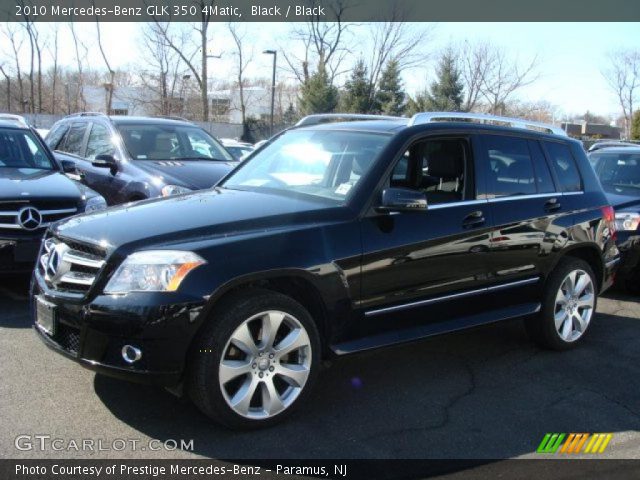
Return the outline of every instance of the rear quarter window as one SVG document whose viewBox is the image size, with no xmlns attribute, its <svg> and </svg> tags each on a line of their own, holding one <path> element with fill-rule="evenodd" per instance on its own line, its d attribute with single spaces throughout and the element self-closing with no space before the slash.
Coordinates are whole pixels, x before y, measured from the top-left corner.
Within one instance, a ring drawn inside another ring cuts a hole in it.
<svg viewBox="0 0 640 480">
<path fill-rule="evenodd" d="M 552 166 L 555 171 L 558 181 L 561 192 L 577 192 L 582 190 L 582 181 L 574 158 L 568 145 L 562 143 L 546 141 L 545 146 L 548 153 Z"/>
</svg>

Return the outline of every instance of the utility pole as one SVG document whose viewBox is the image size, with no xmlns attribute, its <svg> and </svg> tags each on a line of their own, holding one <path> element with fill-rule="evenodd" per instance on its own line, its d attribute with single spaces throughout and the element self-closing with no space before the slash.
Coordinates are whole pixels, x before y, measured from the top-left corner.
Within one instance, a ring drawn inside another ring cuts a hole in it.
<svg viewBox="0 0 640 480">
<path fill-rule="evenodd" d="M 276 66 L 277 52 L 274 50 L 264 50 L 263 54 L 273 55 L 272 83 L 271 94 L 271 100 L 270 123 L 270 138 L 274 133 L 274 110 L 275 94 Z"/>
</svg>

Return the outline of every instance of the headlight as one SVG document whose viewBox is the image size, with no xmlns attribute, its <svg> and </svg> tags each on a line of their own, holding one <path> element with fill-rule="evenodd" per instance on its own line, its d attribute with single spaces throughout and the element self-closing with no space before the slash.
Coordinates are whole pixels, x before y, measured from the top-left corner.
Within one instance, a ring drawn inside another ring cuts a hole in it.
<svg viewBox="0 0 640 480">
<path fill-rule="evenodd" d="M 191 189 L 185 187 L 174 185 L 167 185 L 162 188 L 161 192 L 163 197 L 164 197 L 181 194 L 188 193 L 192 191 Z"/>
<path fill-rule="evenodd" d="M 176 291 L 186 276 L 194 269 L 207 262 L 193 252 L 184 251 L 156 250 L 137 252 L 129 255 L 117 270 L 108 283 L 104 291 L 107 294 L 121 294 L 135 291 L 152 292 L 167 292 Z"/>
<path fill-rule="evenodd" d="M 634 213 L 619 212 L 615 214 L 615 221 L 617 230 L 622 231 L 633 231 L 637 230 L 640 223 L 640 214 Z"/>
<path fill-rule="evenodd" d="M 85 212 L 92 212 L 102 210 L 107 208 L 107 204 L 105 200 L 102 196 L 95 196 L 88 199 L 85 205 Z"/>
</svg>

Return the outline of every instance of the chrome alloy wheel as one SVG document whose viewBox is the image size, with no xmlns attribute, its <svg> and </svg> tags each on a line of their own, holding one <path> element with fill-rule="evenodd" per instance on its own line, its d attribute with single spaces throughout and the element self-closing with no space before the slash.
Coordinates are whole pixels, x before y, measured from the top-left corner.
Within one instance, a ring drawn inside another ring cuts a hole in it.
<svg viewBox="0 0 640 480">
<path fill-rule="evenodd" d="M 226 402 L 237 414 L 250 419 L 265 419 L 270 418 L 287 409 L 301 393 L 309 376 L 311 365 L 311 343 L 306 330 L 296 318 L 286 312 L 278 311 L 266 311 L 248 318 L 234 331 L 224 349 L 219 368 L 219 384 Z"/>
<path fill-rule="evenodd" d="M 594 312 L 595 298 L 595 291 L 592 279 L 588 273 L 583 270 L 578 269 L 570 272 L 563 281 L 556 295 L 554 315 L 555 325 L 556 330 L 563 341 L 572 342 L 580 338 L 587 328 Z"/>
</svg>

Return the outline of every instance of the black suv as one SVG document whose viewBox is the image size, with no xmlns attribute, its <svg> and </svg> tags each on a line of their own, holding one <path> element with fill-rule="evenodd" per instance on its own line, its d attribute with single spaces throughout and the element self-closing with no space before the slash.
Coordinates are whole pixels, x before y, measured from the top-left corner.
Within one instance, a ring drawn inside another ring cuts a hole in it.
<svg viewBox="0 0 640 480">
<path fill-rule="evenodd" d="M 387 346 L 516 317 L 524 317 L 531 336 L 545 347 L 561 350 L 573 347 L 584 338 L 595 312 L 598 293 L 610 286 L 618 257 L 613 213 L 580 144 L 546 126 L 498 117 L 430 113 L 407 118 L 304 125 L 276 136 L 211 190 L 115 208 L 53 227 L 43 245 L 41 268 L 34 272 L 32 291 L 35 330 L 47 346 L 89 368 L 117 377 L 183 387 L 202 412 L 230 427 L 268 426 L 286 416 L 309 393 L 324 358 Z M 63 271 L 79 272 L 87 282 L 81 287 L 64 282 Z"/>
<path fill-rule="evenodd" d="M 63 169 L 71 166 L 59 165 L 36 131 L 28 126 L 23 118 L 15 115 L 11 116 L 5 114 L 0 121 L 0 275 L 4 275 L 31 271 L 38 256 L 41 240 L 46 228 L 53 222 L 80 213 L 104 209 L 106 205 L 105 200 L 95 192 L 81 184 L 66 177 Z"/>
<path fill-rule="evenodd" d="M 68 116 L 55 124 L 46 136 L 46 142 L 55 153 L 57 158 L 75 163 L 81 181 L 104 196 L 110 206 L 117 204 L 154 197 L 172 195 L 211 187 L 236 165 L 237 161 L 208 132 L 189 122 L 175 119 L 119 116 L 107 116 L 97 113 L 82 113 Z"/>
<path fill-rule="evenodd" d="M 615 210 L 618 245 L 622 255 L 622 261 L 616 277 L 616 282 L 628 290 L 636 293 L 640 291 L 640 145 L 638 146 L 606 147 L 593 152 L 589 156 L 609 201 Z"/>
</svg>

